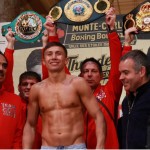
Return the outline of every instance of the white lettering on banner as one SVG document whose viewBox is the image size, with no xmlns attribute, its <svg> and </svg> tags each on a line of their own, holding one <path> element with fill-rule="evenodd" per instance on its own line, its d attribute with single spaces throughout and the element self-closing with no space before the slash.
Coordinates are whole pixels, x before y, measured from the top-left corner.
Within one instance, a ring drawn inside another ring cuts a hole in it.
<svg viewBox="0 0 150 150">
<path fill-rule="evenodd" d="M 68 45 L 70 49 L 73 48 L 79 48 L 79 45 L 75 44 L 70 44 Z"/>
<path fill-rule="evenodd" d="M 107 33 L 97 33 L 95 34 L 72 34 L 71 37 L 71 42 L 76 41 L 88 41 L 92 42 L 96 40 L 97 39 L 98 40 L 103 39 L 105 39 L 103 40 L 108 39 Z M 122 36 L 123 38 L 123 34 L 119 34 Z"/>
<path fill-rule="evenodd" d="M 103 22 L 102 25 L 101 25 L 103 30 L 106 30 L 106 24 L 107 23 Z"/>
<path fill-rule="evenodd" d="M 107 34 L 103 33 L 97 33 L 97 39 L 107 39 L 108 38 Z"/>
<path fill-rule="evenodd" d="M 107 42 L 96 42 L 92 43 L 81 43 L 69 44 L 65 44 L 65 46 L 66 46 L 70 49 L 83 48 L 87 48 L 100 47 L 108 47 L 109 45 L 109 43 Z"/>
<path fill-rule="evenodd" d="M 100 29 L 101 27 L 101 29 L 106 31 L 107 27 L 106 23 L 104 22 L 97 23 L 99 22 L 95 23 L 92 23 L 85 25 L 76 26 L 72 26 L 72 32 L 81 32 L 85 31 L 83 32 L 88 31 L 99 31 Z M 122 30 L 122 22 L 118 21 L 116 22 L 115 23 L 115 28 L 118 30 Z"/>
<path fill-rule="evenodd" d="M 79 41 L 84 40 L 95 41 L 96 37 L 95 35 L 90 35 L 86 34 L 80 35 L 72 34 L 71 37 L 71 41 Z"/>
<path fill-rule="evenodd" d="M 98 31 L 99 29 L 98 23 L 90 23 L 90 24 L 78 26 L 73 26 L 72 29 L 73 32 L 78 31 Z"/>
<path fill-rule="evenodd" d="M 81 62 L 84 60 L 79 60 L 79 53 L 78 55 L 70 56 L 68 58 L 68 68 L 70 71 L 71 72 L 78 72 L 80 68 Z M 101 63 L 103 72 L 103 79 L 107 79 L 109 75 L 110 67 L 110 57 L 109 57 L 105 54 L 103 55 L 99 58 L 97 60 Z"/>
</svg>

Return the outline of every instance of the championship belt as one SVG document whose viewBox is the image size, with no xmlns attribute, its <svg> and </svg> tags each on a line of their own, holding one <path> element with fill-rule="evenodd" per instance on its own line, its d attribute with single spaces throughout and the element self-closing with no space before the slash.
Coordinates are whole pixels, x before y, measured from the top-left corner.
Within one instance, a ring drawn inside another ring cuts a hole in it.
<svg viewBox="0 0 150 150">
<path fill-rule="evenodd" d="M 42 33 L 44 29 L 43 25 L 46 20 L 46 19 L 37 13 L 33 11 L 26 11 L 22 13 L 15 19 L 9 24 L 2 26 L 2 34 L 4 37 L 7 33 L 10 27 L 15 34 L 14 35 L 17 40 L 26 43 L 34 42 L 36 41 L 43 35 Z"/>
<path fill-rule="evenodd" d="M 140 33 L 145 33 L 150 31 L 150 0 L 147 0 L 145 1 L 139 5 L 133 10 L 128 14 L 123 17 L 123 32 L 127 29 L 131 27 L 136 27 Z"/>
<path fill-rule="evenodd" d="M 95 20 L 105 15 L 103 14 L 109 9 L 111 4 L 110 4 L 112 0 L 111 1 L 107 0 L 60 0 L 60 2 L 55 5 L 50 9 L 49 14 L 51 17 L 52 15 L 53 21 L 55 21 L 61 23 L 72 25 L 78 25 L 87 24 L 94 21 Z"/>
</svg>

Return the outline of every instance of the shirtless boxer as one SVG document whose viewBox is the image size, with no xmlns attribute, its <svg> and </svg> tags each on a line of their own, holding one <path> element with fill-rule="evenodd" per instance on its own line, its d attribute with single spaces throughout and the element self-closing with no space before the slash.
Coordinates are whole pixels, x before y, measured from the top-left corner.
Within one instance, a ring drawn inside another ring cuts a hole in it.
<svg viewBox="0 0 150 150">
<path fill-rule="evenodd" d="M 96 148 L 100 149 L 104 148 L 105 136 L 105 121 L 103 116 L 99 108 L 91 90 L 86 81 L 82 77 L 78 77 L 71 75 L 67 75 L 65 72 L 65 67 L 67 63 L 67 51 L 65 47 L 61 44 L 57 42 L 52 42 L 47 44 L 43 51 L 43 60 L 48 70 L 49 77 L 41 82 L 38 83 L 32 86 L 30 93 L 28 108 L 28 115 L 23 135 L 23 148 L 32 148 L 35 132 L 35 127 L 37 123 L 38 115 L 40 114 L 42 118 L 42 145 L 41 149 L 48 148 L 48 149 L 53 148 L 51 149 L 62 148 L 66 149 L 68 148 L 74 149 L 72 148 L 86 149 L 85 144 L 83 138 L 84 129 L 83 125 L 84 121 L 83 118 L 83 114 L 84 106 L 95 120 L 96 126 L 97 144 Z"/>
</svg>

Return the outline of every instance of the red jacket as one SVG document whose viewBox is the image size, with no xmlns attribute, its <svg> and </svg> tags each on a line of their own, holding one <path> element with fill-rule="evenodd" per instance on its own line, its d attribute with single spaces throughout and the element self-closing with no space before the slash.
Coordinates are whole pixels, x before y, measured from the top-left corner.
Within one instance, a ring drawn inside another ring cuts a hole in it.
<svg viewBox="0 0 150 150">
<path fill-rule="evenodd" d="M 3 88 L 1 89 L 0 90 L 0 149 L 10 149 L 14 148 L 15 149 L 21 149 L 22 147 L 22 136 L 24 121 L 23 116 L 22 118 L 23 112 L 22 105 L 20 97 L 12 93 L 6 92 Z"/>
<path fill-rule="evenodd" d="M 8 61 L 8 66 L 6 76 L 5 83 L 4 81 L 3 87 L 4 89 L 12 93 L 14 93 L 14 89 L 13 80 L 12 74 L 14 62 L 14 60 L 13 56 L 14 50 L 9 50 L 11 49 L 6 48 L 5 53 L 5 55 Z M 41 147 L 42 140 L 41 139 L 42 124 L 41 117 L 39 117 L 37 125 L 36 130 L 35 140 L 33 146 L 34 149 L 40 149 Z M 22 103 L 23 111 L 23 117 L 22 117 L 24 121 L 23 122 L 23 128 L 24 126 L 26 121 L 26 117 L 27 105 L 24 100 L 20 99 L 21 105 Z"/>
<path fill-rule="evenodd" d="M 5 81 L 3 84 L 3 88 L 4 87 L 6 91 L 13 93 L 14 93 L 13 77 L 13 72 L 12 74 L 13 70 L 14 61 L 13 56 L 14 50 L 13 50 L 6 48 L 5 51 L 5 53 L 4 53 L 8 61 L 8 66 L 6 74 Z"/>
</svg>

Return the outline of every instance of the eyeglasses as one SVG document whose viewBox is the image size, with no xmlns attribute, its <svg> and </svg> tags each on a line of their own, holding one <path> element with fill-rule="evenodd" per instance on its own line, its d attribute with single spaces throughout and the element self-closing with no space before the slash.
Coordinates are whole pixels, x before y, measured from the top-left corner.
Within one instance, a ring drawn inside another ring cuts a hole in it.
<svg viewBox="0 0 150 150">
<path fill-rule="evenodd" d="M 1 64 L 3 69 L 7 69 L 8 65 L 8 63 L 0 63 L 0 66 Z"/>
</svg>

